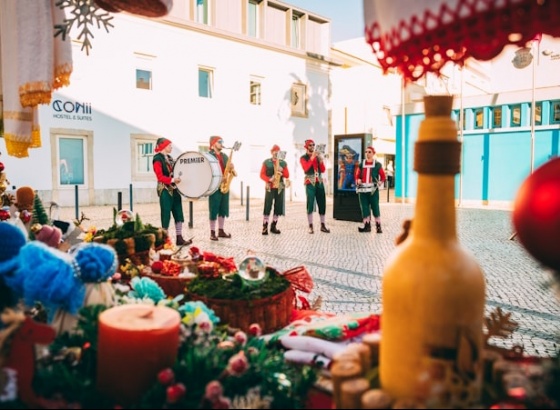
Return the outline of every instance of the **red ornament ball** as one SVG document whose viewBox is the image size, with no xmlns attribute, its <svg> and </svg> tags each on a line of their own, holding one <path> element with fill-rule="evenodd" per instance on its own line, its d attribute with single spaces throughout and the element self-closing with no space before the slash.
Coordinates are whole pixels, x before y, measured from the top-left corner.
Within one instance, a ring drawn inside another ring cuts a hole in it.
<svg viewBox="0 0 560 410">
<path fill-rule="evenodd" d="M 20 219 L 26 224 L 30 222 L 32 218 L 32 214 L 28 211 L 27 210 L 23 210 L 20 214 Z"/>
<path fill-rule="evenodd" d="M 515 198 L 512 216 L 513 224 L 519 240 L 526 250 L 537 260 L 547 267 L 560 272 L 560 156 L 540 166 L 523 182 Z"/>
<path fill-rule="evenodd" d="M 5 167 L 3 163 L 1 161 L 0 163 L 0 172 L 4 171 Z"/>
<path fill-rule="evenodd" d="M 160 273 L 163 269 L 164 265 L 163 262 L 158 260 L 159 261 L 154 261 L 151 266 L 151 269 L 153 273 Z"/>
<path fill-rule="evenodd" d="M 10 219 L 11 216 L 9 210 L 1 209 L 0 210 L 0 221 L 5 221 L 9 219 Z"/>
</svg>

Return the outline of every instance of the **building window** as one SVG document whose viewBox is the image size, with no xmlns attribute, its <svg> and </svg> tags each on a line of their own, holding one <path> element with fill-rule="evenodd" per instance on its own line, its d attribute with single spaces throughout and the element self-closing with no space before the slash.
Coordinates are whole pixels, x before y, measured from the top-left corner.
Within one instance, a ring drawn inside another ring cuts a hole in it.
<svg viewBox="0 0 560 410">
<path fill-rule="evenodd" d="M 534 116 L 535 125 L 542 125 L 542 102 L 538 102 L 536 103 L 535 104 L 535 118 Z"/>
<path fill-rule="evenodd" d="M 521 106 L 519 105 L 515 105 L 511 107 L 511 126 L 520 126 L 521 124 Z"/>
<path fill-rule="evenodd" d="M 152 160 L 154 155 L 155 141 L 149 141 L 135 140 L 136 164 L 136 169 L 135 169 L 138 174 L 152 174 L 153 170 Z"/>
<path fill-rule="evenodd" d="M 560 101 L 555 101 L 551 103 L 551 119 L 550 124 L 555 124 L 560 123 Z"/>
<path fill-rule="evenodd" d="M 209 23 L 209 19 L 208 0 L 196 0 L 196 22 L 208 25 Z"/>
<path fill-rule="evenodd" d="M 87 158 L 86 151 L 86 139 L 83 137 L 67 136 L 58 136 L 58 144 L 59 182 L 60 186 L 77 185 L 86 185 L 87 180 L 85 158 Z"/>
<path fill-rule="evenodd" d="M 213 98 L 213 70 L 204 68 L 199 68 L 198 74 L 199 88 L 199 96 L 206 98 Z"/>
<path fill-rule="evenodd" d="M 152 163 L 156 144 L 156 137 L 149 135 L 131 135 L 131 148 L 130 152 L 132 153 L 132 177 L 133 181 L 150 181 L 154 179 L 153 167 Z"/>
<path fill-rule="evenodd" d="M 501 128 L 502 126 L 502 108 L 500 107 L 494 107 L 492 111 L 493 115 L 492 122 L 493 128 Z"/>
<path fill-rule="evenodd" d="M 255 79 L 251 79 L 250 84 L 250 103 L 254 105 L 261 105 L 261 83 L 260 81 Z"/>
<path fill-rule="evenodd" d="M 476 129 L 480 129 L 484 128 L 484 110 L 481 108 L 480 108 L 473 110 L 474 112 L 474 128 Z"/>
<path fill-rule="evenodd" d="M 255 0 L 249 0 L 248 3 L 248 20 L 247 18 L 248 24 L 247 31 L 248 35 L 257 38 L 259 33 L 258 26 L 259 28 L 259 1 Z"/>
<path fill-rule="evenodd" d="M 144 89 L 151 90 L 152 88 L 152 75 L 151 71 L 139 69 L 136 69 L 136 88 L 139 89 Z"/>
<path fill-rule="evenodd" d="M 293 14 L 295 15 L 292 15 L 291 30 L 291 47 L 296 48 L 300 48 L 301 44 L 301 17 L 298 15 Z"/>
</svg>

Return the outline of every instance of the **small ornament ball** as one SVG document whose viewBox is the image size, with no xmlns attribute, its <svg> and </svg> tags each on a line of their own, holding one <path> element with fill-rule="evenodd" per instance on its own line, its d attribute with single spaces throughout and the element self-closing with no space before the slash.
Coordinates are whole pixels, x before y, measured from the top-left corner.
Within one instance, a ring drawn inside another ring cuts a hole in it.
<svg viewBox="0 0 560 410">
<path fill-rule="evenodd" d="M 560 272 L 560 156 L 545 163 L 536 169 L 522 184 L 515 198 L 512 219 L 515 231 L 519 240 L 530 255 L 547 267 Z"/>
</svg>

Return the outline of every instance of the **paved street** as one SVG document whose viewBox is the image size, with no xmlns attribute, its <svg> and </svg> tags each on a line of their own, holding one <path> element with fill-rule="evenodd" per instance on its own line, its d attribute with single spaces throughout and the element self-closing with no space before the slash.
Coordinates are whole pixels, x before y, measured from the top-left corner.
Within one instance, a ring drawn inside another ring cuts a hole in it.
<svg viewBox="0 0 560 410">
<path fill-rule="evenodd" d="M 358 222 L 333 220 L 332 196 L 327 201 L 327 225 L 332 230 L 330 234 L 320 233 L 318 217 L 315 213 L 315 235 L 308 234 L 304 202 L 286 202 L 286 216 L 279 221 L 280 235 L 261 236 L 263 200 L 251 200 L 248 206 L 239 199 L 230 199 L 230 217 L 226 221 L 225 230 L 232 233 L 233 237 L 215 242 L 209 240 L 207 201 L 205 197 L 192 202 L 192 214 L 188 200 L 184 200 L 185 219 L 184 237 L 194 236 L 194 246 L 224 256 L 233 256 L 238 263 L 248 251 L 253 251 L 268 264 L 282 271 L 303 264 L 314 278 L 315 287 L 309 298 L 311 302 L 320 295 L 323 299 L 322 310 L 332 312 L 381 312 L 381 285 L 384 263 L 395 248 L 394 239 L 400 234 L 402 221 L 413 216 L 414 205 L 386 201 L 386 191 L 382 191 L 381 208 L 384 234 L 368 233 L 357 233 Z M 512 319 L 519 323 L 519 328 L 510 339 L 492 340 L 496 344 L 509 347 L 515 344 L 523 344 L 526 354 L 550 357 L 554 354 L 560 340 L 560 300 L 550 286 L 548 275 L 526 252 L 516 240 L 509 240 L 512 233 L 509 210 L 483 208 L 457 208 L 458 231 L 461 244 L 473 253 L 485 273 L 487 282 L 487 312 L 497 307 L 512 313 Z M 93 224 L 98 228 L 107 228 L 112 224 L 113 206 L 79 208 L 88 219 L 82 224 L 86 228 Z M 133 213 L 138 213 L 144 222 L 159 226 L 159 206 L 155 204 L 134 204 Z M 60 208 L 61 219 L 75 219 L 76 210 L 72 208 Z M 187 226 L 192 215 L 193 227 Z M 122 208 L 130 208 L 129 203 L 124 203 Z"/>
</svg>

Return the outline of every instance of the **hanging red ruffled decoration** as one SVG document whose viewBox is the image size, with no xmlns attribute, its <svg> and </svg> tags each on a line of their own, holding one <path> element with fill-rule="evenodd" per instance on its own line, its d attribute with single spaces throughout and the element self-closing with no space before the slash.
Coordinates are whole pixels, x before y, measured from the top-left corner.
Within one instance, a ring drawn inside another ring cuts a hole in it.
<svg viewBox="0 0 560 410">
<path fill-rule="evenodd" d="M 543 33 L 560 38 L 560 1 L 549 0 L 420 0 L 404 2 L 389 0 L 364 0 L 365 37 L 385 72 L 391 69 L 397 69 L 407 81 L 417 80 L 429 72 L 438 74 L 443 66 L 449 61 L 462 65 L 466 59 L 470 57 L 484 61 L 494 58 L 509 44 L 523 46 L 529 41 L 540 38 Z"/>
</svg>

